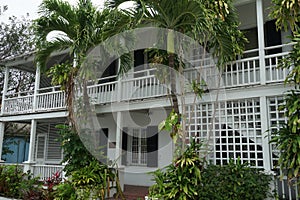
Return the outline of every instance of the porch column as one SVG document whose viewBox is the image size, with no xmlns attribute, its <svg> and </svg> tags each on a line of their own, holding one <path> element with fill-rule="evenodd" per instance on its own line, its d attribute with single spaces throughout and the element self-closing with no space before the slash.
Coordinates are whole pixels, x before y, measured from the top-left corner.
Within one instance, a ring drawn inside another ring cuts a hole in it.
<svg viewBox="0 0 300 200">
<path fill-rule="evenodd" d="M 29 147 L 28 160 L 24 162 L 24 171 L 26 171 L 30 170 L 30 165 L 34 164 L 34 156 L 35 148 L 36 134 L 37 120 L 33 119 L 31 121 L 30 139 Z"/>
<path fill-rule="evenodd" d="M 260 101 L 261 121 L 262 141 L 263 155 L 263 164 L 265 172 L 270 175 L 273 175 L 273 178 L 275 178 L 275 173 L 271 170 L 272 166 L 272 158 L 271 154 L 272 152 L 270 143 L 269 145 L 270 137 L 268 130 L 269 128 L 269 122 L 268 105 L 267 98 L 266 96 L 262 96 L 261 98 L 260 96 Z M 276 181 L 277 180 L 273 179 L 269 186 L 270 188 L 270 192 L 275 190 L 276 188 Z M 271 200 L 271 198 L 267 198 L 267 200 Z"/>
<path fill-rule="evenodd" d="M 263 0 L 256 0 L 256 6 L 257 18 L 258 44 L 259 59 L 260 71 L 260 81 L 261 85 L 265 85 L 266 84 L 266 80 L 265 61 L 265 50 L 264 31 L 264 24 L 263 5 Z"/>
<path fill-rule="evenodd" d="M 5 95 L 6 97 L 8 87 L 9 73 L 9 69 L 6 65 L 5 69 L 4 82 L 3 90 L 1 108 L 1 115 L 5 114 L 4 113 L 5 108 L 4 103 L 5 103 L 4 99 L 5 101 Z"/>
<path fill-rule="evenodd" d="M 5 131 L 5 123 L 4 122 L 0 122 L 0 163 L 4 162 L 1 158 L 2 156 L 3 142 L 4 135 Z"/>
<path fill-rule="evenodd" d="M 117 98 L 117 102 L 120 102 L 122 99 L 122 88 L 120 76 L 117 76 L 118 80 L 117 81 L 117 94 L 116 92 Z M 117 63 L 117 74 L 119 74 L 121 67 L 121 60 L 122 59 L 118 58 Z"/>
<path fill-rule="evenodd" d="M 260 101 L 261 117 L 262 121 L 261 119 L 262 143 L 263 149 L 264 167 L 264 169 L 270 172 L 271 170 L 271 154 L 270 156 L 271 147 L 269 143 L 269 134 L 268 130 L 269 128 L 268 123 L 268 119 L 269 119 L 267 106 L 268 106 L 267 100 L 266 96 L 262 96 L 261 98 L 260 96 Z"/>
<path fill-rule="evenodd" d="M 115 155 L 115 159 L 117 163 L 118 166 L 121 166 L 122 148 L 121 149 L 122 145 L 122 112 L 118 111 L 117 114 L 116 131 L 116 140 Z"/>
<path fill-rule="evenodd" d="M 40 84 L 40 66 L 38 62 L 36 69 L 35 82 L 34 89 L 33 104 L 33 110 L 34 112 L 37 108 L 37 96 Z"/>
<path fill-rule="evenodd" d="M 123 112 L 119 111 L 117 113 L 116 131 L 116 140 L 115 153 L 115 157 L 116 163 L 118 167 L 119 176 L 120 186 L 122 190 L 123 192 L 124 190 L 124 175 L 125 173 L 124 166 L 121 166 L 122 152 L 122 133 L 123 123 L 122 125 L 123 118 L 122 113 Z"/>
</svg>

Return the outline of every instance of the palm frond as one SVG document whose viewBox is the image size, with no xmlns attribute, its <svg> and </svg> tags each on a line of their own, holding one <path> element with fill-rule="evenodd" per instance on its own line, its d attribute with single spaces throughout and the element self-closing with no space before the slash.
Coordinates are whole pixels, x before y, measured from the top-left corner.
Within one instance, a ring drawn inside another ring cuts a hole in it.
<svg viewBox="0 0 300 200">
<path fill-rule="evenodd" d="M 41 17 L 34 21 L 34 29 L 36 33 L 37 36 L 42 39 L 45 39 L 50 32 L 55 31 L 59 31 L 63 32 L 71 38 L 75 38 L 76 36 L 76 31 L 75 31 L 73 26 L 68 22 L 66 20 L 52 17 L 49 18 L 45 17 Z"/>
<path fill-rule="evenodd" d="M 42 16 L 48 17 L 53 16 L 53 15 L 62 17 L 62 18 L 66 19 L 71 23 L 77 22 L 76 21 L 77 19 L 76 10 L 69 2 L 60 0 L 43 0 L 42 4 L 40 5 L 38 13 Z"/>
<path fill-rule="evenodd" d="M 47 69 L 47 63 L 51 54 L 54 52 L 68 49 L 68 48 L 72 47 L 72 41 L 65 39 L 61 38 L 57 38 L 57 39 L 51 42 L 44 43 L 42 47 L 39 49 L 38 50 L 36 54 L 35 61 L 37 63 L 39 63 L 42 72 L 45 72 Z M 69 51 L 72 52 L 72 50 Z"/>
</svg>

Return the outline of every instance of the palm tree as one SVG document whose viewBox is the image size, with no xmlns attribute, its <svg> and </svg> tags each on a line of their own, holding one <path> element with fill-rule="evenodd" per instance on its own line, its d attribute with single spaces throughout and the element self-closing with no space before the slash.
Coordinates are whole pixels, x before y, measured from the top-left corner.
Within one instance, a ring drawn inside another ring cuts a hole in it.
<svg viewBox="0 0 300 200">
<path fill-rule="evenodd" d="M 236 55 L 241 53 L 243 49 L 243 44 L 245 40 L 242 33 L 238 29 L 238 23 L 236 14 L 231 0 L 210 1 L 202 0 L 176 0 L 178 1 L 162 0 L 158 1 L 154 0 L 135 0 L 136 8 L 131 10 L 129 13 L 137 16 L 142 16 L 142 20 L 140 21 L 140 25 L 146 25 L 169 29 L 166 40 L 167 42 L 167 51 L 163 60 L 171 68 L 181 72 L 178 55 L 173 54 L 175 51 L 174 46 L 175 40 L 174 35 L 174 31 L 190 36 L 211 53 L 214 57 L 218 59 L 218 66 L 221 67 L 226 63 L 235 59 Z M 180 118 L 179 106 L 176 88 L 176 82 L 174 74 L 174 70 L 171 70 L 170 80 L 171 82 L 171 99 L 173 111 Z M 107 5 L 111 7 L 117 7 L 128 0 L 108 0 Z M 180 123 L 180 119 L 173 127 L 171 137 L 177 137 L 179 131 L 177 127 Z"/>
<path fill-rule="evenodd" d="M 37 46 L 36 61 L 40 66 L 42 71 L 46 71 L 46 65 L 51 53 L 64 50 L 68 50 L 71 58 L 73 59 L 73 63 L 65 63 L 61 65 L 52 66 L 49 71 L 52 76 L 52 82 L 63 86 L 66 91 L 67 97 L 67 102 L 69 114 L 69 119 L 74 126 L 73 111 L 73 101 L 74 79 L 86 55 L 91 48 L 102 42 L 107 38 L 116 33 L 127 29 L 131 22 L 129 17 L 122 14 L 116 10 L 107 9 L 99 10 L 92 4 L 91 0 L 79 0 L 77 5 L 75 6 L 70 5 L 67 1 L 59 0 L 43 0 L 39 10 L 40 17 L 34 22 L 34 28 L 36 35 Z M 52 31 L 57 33 L 51 41 L 47 41 L 47 37 Z M 111 23 L 115 25 L 115 28 L 110 27 Z"/>
</svg>

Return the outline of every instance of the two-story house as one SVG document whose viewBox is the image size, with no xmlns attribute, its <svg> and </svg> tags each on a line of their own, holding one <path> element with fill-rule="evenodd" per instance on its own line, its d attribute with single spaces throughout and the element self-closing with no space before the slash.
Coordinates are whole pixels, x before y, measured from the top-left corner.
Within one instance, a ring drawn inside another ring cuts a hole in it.
<svg viewBox="0 0 300 200">
<path fill-rule="evenodd" d="M 287 37 L 291 32 L 276 31 L 275 21 L 269 17 L 270 0 L 240 0 L 235 3 L 241 24 L 240 29 L 244 31 L 249 41 L 246 45 L 246 50 L 240 58 L 224 67 L 222 71 L 209 70 L 216 67 L 209 64 L 204 67 L 209 81 L 214 82 L 214 78 L 220 76 L 222 81 L 221 87 L 211 88 L 204 94 L 202 99 L 194 101 L 186 101 L 184 105 L 187 114 L 186 119 L 187 139 L 192 137 L 199 140 L 206 139 L 210 135 L 209 143 L 210 147 L 209 160 L 215 164 L 226 164 L 230 158 L 238 158 L 268 172 L 274 171 L 280 173 L 275 167 L 278 153 L 269 143 L 268 130 L 285 120 L 283 111 L 278 111 L 279 105 L 283 103 L 283 94 L 287 89 L 283 83 L 288 71 L 277 68 L 280 59 L 286 56 L 293 46 Z M 108 158 L 118 161 L 121 171 L 123 184 L 130 185 L 148 186 L 152 184 L 151 177 L 148 173 L 171 163 L 174 146 L 168 133 L 158 132 L 158 124 L 167 117 L 171 109 L 170 102 L 167 98 L 169 92 L 156 76 L 156 69 L 146 67 L 142 70 L 135 68 L 126 74 L 126 78 L 116 76 L 118 62 L 115 62 L 96 84 L 88 86 L 88 93 L 93 99 L 98 120 L 105 135 L 106 140 L 101 140 L 101 144 L 105 146 L 104 151 Z M 0 121 L 0 156 L 4 134 L 5 123 L 11 122 L 26 123 L 31 126 L 28 160 L 23 163 L 26 170 L 31 169 L 34 174 L 46 177 L 63 167 L 60 162 L 63 155 L 60 144 L 56 139 L 58 135 L 55 125 L 66 122 L 67 116 L 65 93 L 59 87 L 51 85 L 49 78 L 41 74 L 39 68 L 34 65 L 34 53 L 17 57 L 4 61 L 6 75 L 2 99 Z M 24 70 L 35 74 L 35 80 L 34 89 L 30 91 L 23 91 L 17 94 L 7 94 L 8 75 L 11 69 Z M 279 179 L 274 181 L 273 187 L 283 196 L 289 199 L 297 199 L 297 188 L 289 187 L 286 180 L 280 181 Z M 136 66 L 147 63 L 147 56 L 142 49 L 132 52 L 135 59 L 133 65 Z M 65 51 L 51 56 L 49 65 L 67 60 L 69 56 Z M 184 72 L 185 77 L 193 78 L 194 71 L 187 68 Z M 213 90 L 221 89 L 225 94 L 217 97 Z M 199 57 L 195 56 L 195 60 L 189 61 L 196 64 Z"/>
</svg>

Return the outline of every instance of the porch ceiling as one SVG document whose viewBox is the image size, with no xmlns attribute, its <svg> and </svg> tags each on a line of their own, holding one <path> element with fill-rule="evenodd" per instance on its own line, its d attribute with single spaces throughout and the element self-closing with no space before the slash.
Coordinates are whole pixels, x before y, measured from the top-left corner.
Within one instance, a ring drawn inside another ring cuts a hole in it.
<svg viewBox="0 0 300 200">
<path fill-rule="evenodd" d="M 35 64 L 34 60 L 35 56 L 35 52 L 32 52 L 30 53 L 14 57 L 0 62 L 0 65 L 3 65 L 11 68 L 29 72 L 31 73 L 35 73 Z M 50 57 L 47 64 L 47 68 L 49 68 L 55 64 L 60 63 L 69 59 L 70 59 L 70 56 L 67 50 L 61 52 L 55 53 Z"/>
</svg>

